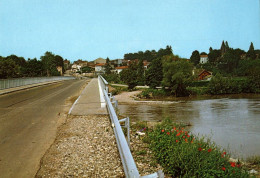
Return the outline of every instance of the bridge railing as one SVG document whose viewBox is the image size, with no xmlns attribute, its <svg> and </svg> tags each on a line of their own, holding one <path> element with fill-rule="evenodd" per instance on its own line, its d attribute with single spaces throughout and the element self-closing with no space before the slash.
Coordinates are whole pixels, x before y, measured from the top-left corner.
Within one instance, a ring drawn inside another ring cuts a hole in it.
<svg viewBox="0 0 260 178">
<path fill-rule="evenodd" d="M 129 178 L 137 178 L 141 177 L 139 174 L 136 164 L 131 153 L 130 149 L 123 132 L 116 113 L 111 101 L 112 96 L 108 92 L 108 83 L 103 77 L 99 75 L 99 79 L 101 84 L 102 90 L 105 98 L 107 109 L 109 114 L 116 139 L 117 145 L 119 152 L 121 160 L 124 170 L 125 176 Z M 143 176 L 142 177 L 147 178 L 151 178 L 160 177 L 160 178 L 164 177 L 162 171 L 158 171 L 158 172 L 149 175 Z M 129 122 L 128 125 L 129 127 Z"/>
<path fill-rule="evenodd" d="M 56 81 L 64 80 L 68 80 L 75 79 L 74 77 L 66 76 L 56 76 L 54 77 L 41 77 L 23 78 L 5 79 L 0 79 L 0 90 L 5 89 L 17 87 L 22 86 L 34 84 L 45 82 Z"/>
</svg>

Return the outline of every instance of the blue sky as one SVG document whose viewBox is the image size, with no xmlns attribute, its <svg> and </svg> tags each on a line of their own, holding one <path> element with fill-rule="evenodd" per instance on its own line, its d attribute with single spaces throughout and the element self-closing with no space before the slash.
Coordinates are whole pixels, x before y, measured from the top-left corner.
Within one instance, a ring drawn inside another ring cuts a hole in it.
<svg viewBox="0 0 260 178">
<path fill-rule="evenodd" d="M 40 58 L 46 51 L 50 51 L 72 61 L 79 59 L 91 61 L 99 57 L 114 59 L 117 58 L 122 58 L 125 53 L 164 48 L 168 45 L 172 46 L 174 54 L 184 57 L 189 58 L 194 50 L 204 51 L 207 52 L 210 46 L 215 49 L 219 49 L 223 40 L 228 41 L 230 47 L 236 48 L 240 48 L 247 51 L 251 42 L 253 42 L 255 49 L 260 49 L 260 10 L 259 0 L 143 0 L 43 0 L 0 0 L 0 56 L 6 56 L 13 54 L 27 58 Z"/>
</svg>

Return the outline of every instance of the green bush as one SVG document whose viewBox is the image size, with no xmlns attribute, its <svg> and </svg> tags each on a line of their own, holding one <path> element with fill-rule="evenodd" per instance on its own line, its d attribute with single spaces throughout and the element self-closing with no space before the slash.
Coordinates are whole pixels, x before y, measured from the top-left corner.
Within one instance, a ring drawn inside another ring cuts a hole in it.
<svg viewBox="0 0 260 178">
<path fill-rule="evenodd" d="M 119 75 L 115 73 L 112 73 L 108 74 L 104 74 L 103 76 L 106 80 L 107 82 L 112 83 L 119 83 L 120 81 Z"/>
<path fill-rule="evenodd" d="M 150 147 L 155 157 L 158 162 L 163 168 L 166 173 L 174 177 L 249 177 L 248 173 L 242 168 L 240 163 L 229 162 L 229 156 L 227 153 L 216 146 L 209 140 L 199 139 L 190 133 L 180 126 L 172 124 L 173 123 L 168 120 L 161 124 L 157 125 L 155 129 L 149 131 L 148 135 L 150 142 Z"/>
<path fill-rule="evenodd" d="M 147 98 L 145 99 L 152 98 L 158 98 L 162 97 L 167 96 L 167 92 L 165 90 L 161 89 L 154 89 L 148 88 L 150 89 L 146 89 L 141 92 L 138 96 L 141 98 Z"/>
<path fill-rule="evenodd" d="M 206 87 L 187 87 L 187 89 L 191 95 L 203 95 L 207 93 L 208 92 L 208 88 Z"/>
<path fill-rule="evenodd" d="M 204 87 L 208 86 L 209 82 L 210 81 L 196 81 L 192 82 L 190 86 L 193 87 Z"/>
<path fill-rule="evenodd" d="M 255 93 L 259 92 L 259 88 L 257 83 L 256 80 L 251 79 L 247 78 L 230 78 L 222 77 L 222 75 L 218 74 L 217 75 L 213 77 L 208 86 L 208 93 L 211 94 L 215 95 L 222 94 L 229 94 L 248 93 Z"/>
</svg>

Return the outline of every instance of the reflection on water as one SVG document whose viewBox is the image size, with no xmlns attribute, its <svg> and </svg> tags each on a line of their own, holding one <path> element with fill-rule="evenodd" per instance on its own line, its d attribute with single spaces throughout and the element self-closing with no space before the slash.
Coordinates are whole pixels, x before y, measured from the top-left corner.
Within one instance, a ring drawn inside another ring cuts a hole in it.
<svg viewBox="0 0 260 178">
<path fill-rule="evenodd" d="M 231 151 L 233 157 L 243 157 L 245 158 L 252 155 L 260 155 L 260 96 L 255 94 L 253 98 L 248 96 L 243 97 L 221 98 L 215 99 L 191 100 L 177 101 L 170 104 L 160 104 L 136 103 L 138 104 L 119 103 L 119 109 L 121 114 L 128 116 L 133 120 L 154 121 L 159 121 L 164 118 L 169 117 L 178 122 L 192 123 L 191 131 L 195 134 L 210 136 L 217 144 Z"/>
</svg>

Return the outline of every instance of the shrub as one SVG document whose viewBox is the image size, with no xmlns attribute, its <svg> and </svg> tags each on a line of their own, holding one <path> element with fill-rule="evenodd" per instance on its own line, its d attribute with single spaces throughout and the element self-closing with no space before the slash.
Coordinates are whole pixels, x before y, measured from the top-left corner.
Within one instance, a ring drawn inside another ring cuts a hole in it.
<svg viewBox="0 0 260 178">
<path fill-rule="evenodd" d="M 148 88 L 150 89 L 146 89 L 141 92 L 138 96 L 141 98 L 145 98 L 147 99 L 152 97 L 153 98 L 158 98 L 162 97 L 167 96 L 167 92 L 165 90 L 161 89 L 152 89 Z"/>
<path fill-rule="evenodd" d="M 227 153 L 216 146 L 209 140 L 199 139 L 178 125 L 173 125 L 171 121 L 167 120 L 161 124 L 157 125 L 156 128 L 147 133 L 150 141 L 150 147 L 154 155 L 158 162 L 164 169 L 164 171 L 174 177 L 249 177 L 248 173 L 242 168 L 240 163 L 229 162 L 229 156 Z"/>
</svg>

